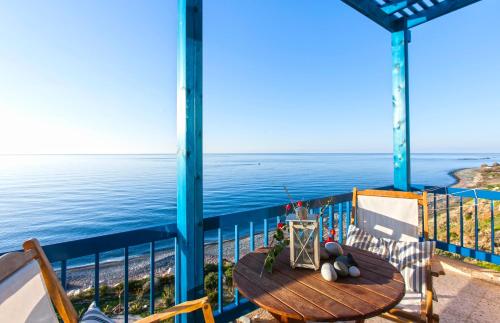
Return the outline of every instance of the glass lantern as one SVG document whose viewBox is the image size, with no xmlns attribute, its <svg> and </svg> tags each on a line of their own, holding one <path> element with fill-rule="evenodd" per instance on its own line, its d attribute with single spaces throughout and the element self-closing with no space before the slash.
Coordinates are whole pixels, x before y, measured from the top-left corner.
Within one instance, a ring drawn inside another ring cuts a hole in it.
<svg viewBox="0 0 500 323">
<path fill-rule="evenodd" d="M 294 219 L 292 220 L 288 220 L 289 225 L 290 247 L 290 264 L 292 268 L 300 267 L 303 268 L 307 268 L 317 270 L 320 268 L 320 250 L 319 227 L 319 221 L 316 219 Z"/>
</svg>

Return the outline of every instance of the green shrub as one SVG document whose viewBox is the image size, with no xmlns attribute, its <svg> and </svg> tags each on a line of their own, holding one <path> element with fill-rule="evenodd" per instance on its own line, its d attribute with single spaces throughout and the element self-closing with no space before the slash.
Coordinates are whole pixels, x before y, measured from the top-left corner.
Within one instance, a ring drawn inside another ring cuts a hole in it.
<svg viewBox="0 0 500 323">
<path fill-rule="evenodd" d="M 215 290 L 217 289 L 218 281 L 217 273 L 213 272 L 211 272 L 207 274 L 204 279 L 205 290 L 208 292 L 209 291 Z"/>
</svg>

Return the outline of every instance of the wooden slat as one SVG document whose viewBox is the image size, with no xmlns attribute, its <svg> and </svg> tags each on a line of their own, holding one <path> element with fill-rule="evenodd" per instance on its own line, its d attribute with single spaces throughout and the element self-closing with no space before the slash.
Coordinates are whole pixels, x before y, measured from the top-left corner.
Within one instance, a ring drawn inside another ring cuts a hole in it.
<svg viewBox="0 0 500 323">
<path fill-rule="evenodd" d="M 276 314 L 281 315 L 285 315 L 291 318 L 302 319 L 302 316 L 291 308 L 283 303 L 279 300 L 267 292 L 252 281 L 248 280 L 249 279 L 235 270 L 233 273 L 233 279 L 237 285 L 243 288 L 242 295 L 251 300 L 260 307 L 267 310 L 271 311 Z"/>
<path fill-rule="evenodd" d="M 296 294 L 285 288 L 280 284 L 276 282 L 274 276 L 272 279 L 265 275 L 261 276 L 240 261 L 234 270 L 252 282 L 252 285 L 246 286 L 246 290 L 253 289 L 257 282 L 260 287 L 275 298 L 279 300 L 286 305 L 292 308 L 296 312 L 300 314 L 303 320 L 323 321 L 332 319 L 331 314 L 322 310 L 321 308 L 312 303 L 306 298 Z M 243 287 L 238 285 L 238 290 Z"/>
<path fill-rule="evenodd" d="M 293 309 L 297 313 L 305 320 L 320 321 L 343 320 L 359 320 L 378 315 L 394 307 L 404 296 L 405 286 L 401 275 L 397 269 L 381 258 L 371 253 L 358 251 L 358 249 L 347 247 L 358 263 L 361 271 L 361 277 L 340 277 L 336 282 L 328 282 L 322 279 L 320 271 L 315 271 L 303 269 L 292 269 L 289 264 L 289 250 L 287 249 L 278 256 L 274 266 L 272 274 L 265 272 L 260 276 L 267 249 L 261 248 L 241 258 L 235 268 L 235 285 L 252 302 L 281 317 L 287 317 L 289 308 Z M 281 307 L 275 310 L 274 306 Z M 263 301 L 262 297 L 268 298 Z"/>
<path fill-rule="evenodd" d="M 288 274 L 284 274 L 282 270 L 286 268 L 292 269 L 289 265 L 280 268 L 278 264 L 272 274 L 265 272 L 268 277 L 288 290 L 309 300 L 313 300 L 315 305 L 319 307 L 326 312 L 330 313 L 332 318 L 340 316 L 346 319 L 353 319 L 362 318 L 363 311 L 367 309 L 361 309 L 361 311 L 343 304 L 337 297 L 333 298 L 321 291 L 321 286 L 320 290 L 313 288 L 308 284 L 302 281 L 297 274 L 304 270 L 298 269 L 288 271 Z M 253 270 L 257 272 L 261 270 L 265 255 L 258 255 L 262 257 L 248 257 L 242 260 L 240 261 Z M 306 270 L 310 273 L 310 270 Z"/>
</svg>

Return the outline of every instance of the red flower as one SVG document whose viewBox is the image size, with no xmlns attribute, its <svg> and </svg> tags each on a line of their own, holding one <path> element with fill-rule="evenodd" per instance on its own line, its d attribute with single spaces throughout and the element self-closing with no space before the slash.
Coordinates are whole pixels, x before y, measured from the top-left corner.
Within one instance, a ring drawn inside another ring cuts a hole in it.
<svg viewBox="0 0 500 323">
<path fill-rule="evenodd" d="M 284 225 L 283 223 L 278 223 L 277 228 L 278 226 L 278 229 L 282 230 Z"/>
<path fill-rule="evenodd" d="M 302 207 L 302 201 L 298 201 L 297 203 L 297 207 Z"/>
<path fill-rule="evenodd" d="M 291 205 L 289 204 L 287 204 L 285 208 L 287 212 L 291 210 Z"/>
<path fill-rule="evenodd" d="M 325 241 L 325 244 L 329 242 L 333 242 L 335 240 L 331 239 L 333 238 L 329 236 Z"/>
</svg>

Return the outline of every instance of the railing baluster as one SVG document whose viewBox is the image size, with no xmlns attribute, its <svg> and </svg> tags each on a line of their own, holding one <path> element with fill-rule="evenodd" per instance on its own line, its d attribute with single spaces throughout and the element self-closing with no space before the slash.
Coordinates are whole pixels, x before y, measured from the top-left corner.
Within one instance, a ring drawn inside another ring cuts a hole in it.
<svg viewBox="0 0 500 323">
<path fill-rule="evenodd" d="M 346 225 L 347 225 L 348 228 L 351 223 L 352 219 L 352 204 L 351 206 L 352 202 L 350 201 L 348 201 L 347 204 L 348 220 Z"/>
<path fill-rule="evenodd" d="M 264 231 L 263 236 L 264 234 L 263 241 L 263 245 L 264 247 L 268 247 L 268 220 L 266 219 L 264 219 Z"/>
<path fill-rule="evenodd" d="M 129 248 L 125 246 L 124 253 L 124 322 L 127 323 L 128 321 L 128 313 L 129 293 L 128 289 L 129 281 L 129 272 L 128 274 L 129 268 Z"/>
<path fill-rule="evenodd" d="M 475 208 L 474 206 L 475 218 L 475 250 L 478 250 L 478 214 L 478 201 L 477 196 L 475 199 L 474 197 Z"/>
<path fill-rule="evenodd" d="M 330 232 L 333 228 L 333 216 L 334 204 L 328 206 L 328 229 Z"/>
<path fill-rule="evenodd" d="M 447 235 L 446 240 L 449 245 L 450 242 L 450 220 L 449 203 L 449 196 L 447 193 L 446 198 L 446 229 Z"/>
<path fill-rule="evenodd" d="M 238 225 L 235 225 L 234 230 L 235 241 L 234 252 L 234 264 L 236 265 L 239 259 L 239 234 Z M 235 305 L 239 305 L 239 293 L 237 288 L 235 288 L 234 291 L 234 301 Z M 279 224 L 279 217 L 277 217 L 277 221 Z"/>
<path fill-rule="evenodd" d="M 350 222 L 349 207 L 349 203 L 348 201 L 344 203 L 345 205 L 345 218 L 344 224 L 345 228 L 344 229 L 347 236 L 347 230 L 349 226 Z"/>
<path fill-rule="evenodd" d="M 338 215 L 338 227 L 339 235 L 338 239 L 339 243 L 342 243 L 343 241 L 343 214 L 342 203 L 339 203 L 338 208 L 339 206 Z"/>
<path fill-rule="evenodd" d="M 67 288 L 67 260 L 62 260 L 61 263 L 61 283 L 65 291 Z"/>
<path fill-rule="evenodd" d="M 175 304 L 179 304 L 180 302 L 180 278 L 179 280 L 180 274 L 180 270 L 179 265 L 180 261 L 179 258 L 180 256 L 178 244 L 178 237 L 174 237 L 174 253 L 175 263 L 174 284 L 175 290 L 174 292 Z M 178 316 L 176 316 L 176 322 L 178 322 Z"/>
<path fill-rule="evenodd" d="M 434 240 L 436 240 L 438 239 L 437 230 L 437 205 L 436 193 L 433 193 L 433 205 L 434 211 L 433 209 L 434 223 Z"/>
<path fill-rule="evenodd" d="M 319 216 L 319 232 L 320 242 L 323 242 L 323 216 L 321 216 L 323 215 Z"/>
<path fill-rule="evenodd" d="M 459 211 L 460 217 L 460 246 L 463 247 L 464 243 L 464 235 L 463 228 L 464 230 L 463 212 L 463 197 L 460 197 L 460 213 Z"/>
<path fill-rule="evenodd" d="M 491 220 L 490 222 L 491 226 L 491 254 L 494 255 L 495 253 L 495 218 L 494 205 L 494 201 L 492 200 L 490 200 L 490 204 Z"/>
<path fill-rule="evenodd" d="M 219 313 L 222 313 L 223 309 L 223 292 L 224 290 L 222 285 L 223 283 L 223 245 L 222 232 L 221 228 L 218 228 L 218 309 Z"/>
<path fill-rule="evenodd" d="M 150 314 L 154 314 L 155 308 L 155 243 L 153 240 L 150 244 L 150 310 Z"/>
<path fill-rule="evenodd" d="M 252 220 L 250 223 L 250 231 L 249 236 L 250 234 L 250 239 L 249 243 L 250 251 L 253 252 L 255 248 L 254 241 L 254 224 Z"/>
<path fill-rule="evenodd" d="M 99 268 L 100 264 L 100 255 L 101 254 L 97 253 L 94 256 L 94 287 L 95 291 L 94 295 L 94 299 L 96 306 L 99 306 L 100 300 L 100 287 L 99 289 L 100 281 L 99 283 L 100 277 L 100 272 Z"/>
</svg>

